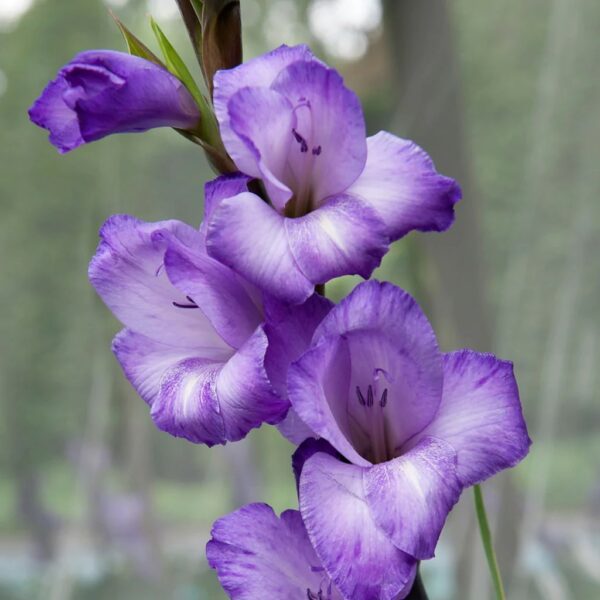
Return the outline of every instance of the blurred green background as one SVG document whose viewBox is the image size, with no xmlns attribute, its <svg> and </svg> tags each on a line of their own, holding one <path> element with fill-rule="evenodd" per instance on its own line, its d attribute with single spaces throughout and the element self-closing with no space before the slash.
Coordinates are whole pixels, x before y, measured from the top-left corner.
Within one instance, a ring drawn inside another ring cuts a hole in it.
<svg viewBox="0 0 600 600">
<path fill-rule="evenodd" d="M 460 180 L 466 197 L 458 208 L 455 228 L 443 235 L 412 234 L 396 244 L 377 273 L 414 293 L 437 327 L 444 350 L 469 346 L 514 360 L 534 446 L 526 462 L 484 486 L 510 600 L 593 600 L 600 597 L 600 193 L 600 4 L 595 0 L 242 0 L 245 54 L 248 58 L 282 43 L 309 42 L 319 55 L 336 65 L 363 100 L 370 133 L 385 129 L 423 144 L 441 171 Z M 155 431 L 142 401 L 130 390 L 109 351 L 110 339 L 119 327 L 88 285 L 85 269 L 97 243 L 97 229 L 111 212 L 128 212 L 147 220 L 178 218 L 197 225 L 202 215 L 202 185 L 211 175 L 199 150 L 169 130 L 109 138 L 61 158 L 27 118 L 26 109 L 61 65 L 85 48 L 124 48 L 106 9 L 109 5 L 148 44 L 152 42 L 146 14 L 151 11 L 193 67 L 195 62 L 173 0 L 0 0 L 0 598 L 59 600 L 195 600 L 224 598 L 203 557 L 212 520 L 245 502 L 266 500 L 279 511 L 296 505 L 289 446 L 272 427 L 254 431 L 244 443 L 208 450 Z M 432 600 L 484 600 L 491 597 L 472 507 L 472 494 L 467 491 L 449 519 L 435 559 L 424 565 L 424 578 Z M 327 286 L 336 300 L 346 294 L 357 281 L 346 277 Z"/>
</svg>

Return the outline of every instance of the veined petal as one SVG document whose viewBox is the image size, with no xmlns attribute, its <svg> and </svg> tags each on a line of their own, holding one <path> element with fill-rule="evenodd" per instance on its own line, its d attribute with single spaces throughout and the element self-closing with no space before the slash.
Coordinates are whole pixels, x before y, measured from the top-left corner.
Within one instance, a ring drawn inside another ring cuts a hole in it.
<svg viewBox="0 0 600 600">
<path fill-rule="evenodd" d="M 314 283 L 324 283 L 336 277 L 351 274 L 358 274 L 365 278 L 369 277 L 387 251 L 389 241 L 386 235 L 384 225 L 373 211 L 358 199 L 342 195 L 331 199 L 324 205 L 302 217 L 293 219 L 286 219 L 285 224 L 291 250 L 296 262 L 306 277 Z"/>
<path fill-rule="evenodd" d="M 182 348 L 225 350 L 230 349 L 201 310 L 188 310 L 181 307 L 191 303 L 168 279 L 163 264 L 168 238 L 172 237 L 187 245 L 201 244 L 200 234 L 192 228 L 180 222 L 172 221 L 145 223 L 126 215 L 114 215 L 105 222 L 100 232 L 101 241 L 89 267 L 89 278 L 98 293 L 119 320 L 127 327 L 156 341 Z"/>
<path fill-rule="evenodd" d="M 262 321 L 263 317 L 237 276 L 232 270 L 202 252 L 194 251 L 182 244 L 175 242 L 171 242 L 165 254 L 164 263 L 167 274 L 172 284 L 184 294 L 188 300 L 193 301 L 208 318 L 221 337 L 233 348 L 238 348 L 247 340 Z"/>
<path fill-rule="evenodd" d="M 291 47 L 284 45 L 268 53 L 245 62 L 234 69 L 216 71 L 214 78 L 214 93 L 213 98 L 216 116 L 219 122 L 222 138 L 240 147 L 244 146 L 243 141 L 232 136 L 228 106 L 230 100 L 240 89 L 250 87 L 269 88 L 281 70 L 295 61 L 316 60 L 307 46 L 303 45 Z"/>
<path fill-rule="evenodd" d="M 336 339 L 326 339 L 302 355 L 300 359 L 291 365 L 288 376 L 288 389 L 289 399 L 295 412 L 317 435 L 324 438 L 349 461 L 359 466 L 369 466 L 371 463 L 358 453 L 353 444 L 356 424 L 352 420 L 352 416 L 348 409 L 351 369 L 350 356 L 344 340 Z"/>
<path fill-rule="evenodd" d="M 460 186 L 452 179 L 438 174 L 430 158 L 425 151 L 411 141 L 405 140 L 386 132 L 381 132 L 367 140 L 368 152 L 366 164 L 363 172 L 346 192 L 358 196 L 373 207 L 387 227 L 387 233 L 393 241 L 414 229 L 421 231 L 443 231 L 450 227 L 454 220 L 454 206 L 461 198 Z"/>
<path fill-rule="evenodd" d="M 206 551 L 209 565 L 216 570 L 222 586 L 233 600 L 255 600 L 259 598 L 288 599 L 310 599 L 309 591 L 320 598 L 320 591 L 324 592 L 326 600 L 342 600 L 342 596 L 331 585 L 311 545 L 299 512 L 290 510 L 284 512 L 279 519 L 267 504 L 250 504 L 216 521 L 213 527 Z"/>
<path fill-rule="evenodd" d="M 218 372 L 227 356 L 202 357 L 197 355 L 194 350 L 175 347 L 160 343 L 128 330 L 124 330 L 114 338 L 113 350 L 127 378 L 136 390 L 151 407 L 151 415 L 158 428 L 178 437 L 183 437 L 193 442 L 214 445 L 226 441 L 223 417 L 214 389 L 214 381 Z"/>
<path fill-rule="evenodd" d="M 283 181 L 291 145 L 294 139 L 292 133 L 297 123 L 292 104 L 283 96 L 277 92 L 267 88 L 250 87 L 241 89 L 230 99 L 228 104 L 230 127 L 223 132 L 223 143 L 240 171 L 263 180 L 271 201 L 278 211 L 282 213 L 285 205 L 292 195 L 292 191 Z"/>
<path fill-rule="evenodd" d="M 312 344 L 318 344 L 321 340 L 344 339 L 351 367 L 346 376 L 349 390 L 346 408 L 347 419 L 359 426 L 352 430 L 355 441 L 362 428 L 372 443 L 378 432 L 368 430 L 381 424 L 373 411 L 381 409 L 385 415 L 387 442 L 399 450 L 402 444 L 429 424 L 435 415 L 441 400 L 442 384 L 442 357 L 431 325 L 415 301 L 409 294 L 394 285 L 373 280 L 360 284 L 325 317 L 315 332 Z M 371 412 L 360 401 L 359 391 L 365 398 L 370 386 L 376 401 Z M 348 459 L 353 460 L 339 448 Z"/>
<path fill-rule="evenodd" d="M 345 87 L 343 80 L 337 72 L 316 61 L 296 61 L 282 70 L 272 84 L 271 88 L 288 98 L 294 108 L 297 121 L 294 132 L 288 132 L 291 140 L 293 133 L 297 143 L 292 147 L 288 160 L 296 184 L 290 186 L 298 193 L 309 176 L 313 201 L 317 206 L 330 196 L 342 193 L 354 182 L 363 170 L 367 156 L 365 125 L 360 101 L 354 92 Z"/>
<path fill-rule="evenodd" d="M 456 455 L 450 444 L 433 438 L 424 438 L 419 445 L 400 457 L 388 462 L 376 465 L 364 471 L 364 487 L 366 499 L 375 523 L 398 548 L 418 559 L 433 558 L 436 545 L 447 516 L 463 490 L 456 471 Z"/>
<path fill-rule="evenodd" d="M 209 254 L 234 270 L 267 293 L 293 303 L 301 303 L 311 296 L 314 290 L 314 285 L 298 268 L 289 246 L 283 217 L 252 193 L 243 193 L 223 201 L 216 209 L 208 226 L 207 249 Z"/>
<path fill-rule="evenodd" d="M 501 470 L 514 466 L 527 455 L 531 443 L 523 416 L 517 384 L 514 376 L 512 363 L 500 360 L 490 354 L 481 354 L 467 349 L 444 355 L 444 381 L 442 399 L 438 412 L 430 425 L 406 446 L 412 446 L 425 436 L 435 436 L 451 444 L 457 453 L 457 471 L 463 485 L 467 486 L 483 481 Z"/>
<path fill-rule="evenodd" d="M 305 462 L 300 479 L 300 509 L 311 543 L 331 578 L 345 597 L 355 600 L 394 600 L 405 597 L 410 591 L 416 573 L 417 563 L 413 557 L 399 550 L 375 524 L 363 490 L 363 475 L 367 469 L 343 463 L 328 454 L 316 453 Z"/>
<path fill-rule="evenodd" d="M 201 227 L 201 231 L 210 219 L 216 207 L 224 200 L 248 191 L 248 184 L 251 179 L 250 177 L 241 173 L 225 175 L 220 176 L 205 184 L 204 219 Z"/>
</svg>

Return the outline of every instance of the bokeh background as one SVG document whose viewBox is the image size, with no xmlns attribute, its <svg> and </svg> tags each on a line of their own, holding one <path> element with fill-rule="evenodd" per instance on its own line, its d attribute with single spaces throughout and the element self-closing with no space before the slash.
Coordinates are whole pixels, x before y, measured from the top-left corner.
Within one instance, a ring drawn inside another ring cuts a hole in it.
<svg viewBox="0 0 600 600">
<path fill-rule="evenodd" d="M 319 55 L 336 65 L 363 100 L 370 132 L 385 128 L 424 145 L 441 171 L 459 179 L 465 192 L 453 230 L 443 235 L 412 234 L 395 245 L 376 275 L 405 287 L 418 298 L 437 328 L 443 349 L 469 346 L 514 360 L 534 446 L 523 465 L 483 485 L 510 600 L 593 600 L 600 597 L 600 72 L 600 2 L 589 0 L 242 0 L 245 54 L 248 58 L 282 43 L 309 42 Z M 153 13 L 192 67 L 196 66 L 173 0 L 0 0 L 0 598 L 59 600 L 196 600 L 224 598 L 204 561 L 204 547 L 213 519 L 248 501 L 269 501 L 278 511 L 296 505 L 289 446 L 272 427 L 253 432 L 245 442 L 209 451 L 154 430 L 145 407 L 125 382 L 108 347 L 118 326 L 87 284 L 86 268 L 97 242 L 97 229 L 111 212 L 128 212 L 148 220 L 179 218 L 197 225 L 202 215 L 202 184 L 211 175 L 199 150 L 169 130 L 110 138 L 60 158 L 43 133 L 28 122 L 26 109 L 58 68 L 82 48 L 124 48 L 106 9 L 110 6 L 143 39 L 153 44 L 146 13 Z M 491 597 L 469 491 L 449 519 L 435 559 L 422 566 L 431 600 L 484 600 Z M 329 295 L 341 299 L 357 281 L 346 277 L 327 286 Z"/>
</svg>

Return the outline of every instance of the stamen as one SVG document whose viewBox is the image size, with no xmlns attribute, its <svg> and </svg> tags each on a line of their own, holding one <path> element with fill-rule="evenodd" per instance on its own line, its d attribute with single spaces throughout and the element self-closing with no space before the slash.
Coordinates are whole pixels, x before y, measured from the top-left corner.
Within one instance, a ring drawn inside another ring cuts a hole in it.
<svg viewBox="0 0 600 600">
<path fill-rule="evenodd" d="M 372 385 L 368 385 L 367 400 L 367 406 L 371 408 L 374 404 L 374 397 Z"/>
<path fill-rule="evenodd" d="M 176 302 L 172 302 L 173 306 L 184 309 L 196 309 L 199 307 L 198 306 L 191 297 L 187 296 L 186 295 L 186 299 L 191 303 L 189 304 L 183 304 Z"/>
<path fill-rule="evenodd" d="M 303 136 L 300 135 L 294 127 L 292 130 L 293 135 L 295 139 L 300 145 L 300 150 L 303 154 L 304 153 L 308 152 L 308 145 L 306 141 Z"/>
<path fill-rule="evenodd" d="M 320 145 L 316 147 L 315 146 L 312 150 L 312 154 L 315 156 L 319 156 L 320 155 L 322 151 L 322 147 Z"/>
<path fill-rule="evenodd" d="M 364 397 L 359 387 L 360 386 L 356 386 L 356 391 L 359 403 L 361 406 L 365 406 L 366 404 L 365 398 Z"/>
<path fill-rule="evenodd" d="M 386 387 L 383 392 L 380 401 L 380 407 L 383 408 L 386 406 L 388 397 L 388 390 Z"/>
</svg>

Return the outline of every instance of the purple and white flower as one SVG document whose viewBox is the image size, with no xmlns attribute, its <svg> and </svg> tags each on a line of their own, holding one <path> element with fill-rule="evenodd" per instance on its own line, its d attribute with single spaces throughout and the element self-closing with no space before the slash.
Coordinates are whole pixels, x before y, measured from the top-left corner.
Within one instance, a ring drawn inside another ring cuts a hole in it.
<svg viewBox="0 0 600 600">
<path fill-rule="evenodd" d="M 248 191 L 222 202 L 209 223 L 207 244 L 209 253 L 270 294 L 294 303 L 301 303 L 311 295 L 315 285 L 344 274 L 359 274 L 367 278 L 379 264 L 390 243 L 412 230 L 443 231 L 453 223 L 455 203 L 461 198 L 460 188 L 454 180 L 438 174 L 426 153 L 413 143 L 383 132 L 367 139 L 362 110 L 357 96 L 345 86 L 339 74 L 315 58 L 306 46 L 282 47 L 230 70 L 219 71 L 215 76 L 214 103 L 224 145 L 240 171 L 263 182 L 269 203 Z"/>
<path fill-rule="evenodd" d="M 119 52 L 107 50 L 91 50 L 79 54 L 70 62 L 60 69 L 56 78 L 50 82 L 30 109 L 29 115 L 33 123 L 50 131 L 49 141 L 62 153 L 68 152 L 83 144 L 98 140 L 110 134 L 132 132 L 139 132 L 158 127 L 169 127 L 191 129 L 198 125 L 200 114 L 193 98 L 181 81 L 163 68 L 147 60 Z"/>
<path fill-rule="evenodd" d="M 317 448 L 311 439 L 298 448 L 294 463 L 299 477 L 300 510 L 312 544 L 325 569 L 344 597 L 360 600 L 374 597 L 390 600 L 405 592 L 416 561 L 432 557 L 443 524 L 463 489 L 517 463 L 527 454 L 530 444 L 511 363 L 468 350 L 441 354 L 432 328 L 416 303 L 407 293 L 390 284 L 371 281 L 361 284 L 325 317 L 315 331 L 310 348 L 289 368 L 288 393 L 294 411 L 321 441 Z M 325 441 L 331 444 L 323 451 Z"/>
<path fill-rule="evenodd" d="M 109 218 L 100 231 L 101 241 L 89 269 L 90 280 L 103 300 L 125 327 L 114 339 L 113 349 L 128 379 L 150 407 L 152 418 L 160 429 L 197 443 L 212 445 L 241 439 L 253 428 L 265 422 L 275 424 L 286 414 L 289 403 L 274 392 L 264 367 L 268 342 L 264 326 L 263 300 L 259 291 L 231 270 L 206 254 L 204 226 L 197 230 L 179 221 L 145 223 L 125 214 Z M 246 189 L 247 177 L 220 177 L 207 185 L 205 207 L 208 214 L 220 200 Z"/>
<path fill-rule="evenodd" d="M 335 587 L 322 566 L 311 545 L 299 512 L 294 510 L 284 511 L 279 518 L 267 504 L 250 504 L 218 520 L 212 527 L 212 538 L 207 545 L 207 556 L 210 566 L 216 570 L 222 586 L 233 600 L 256 600 L 260 598 L 311 600 L 340 600 L 344 598 Z"/>
</svg>

